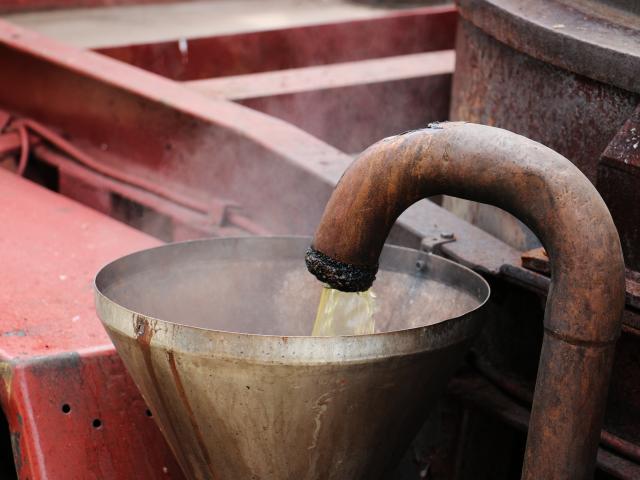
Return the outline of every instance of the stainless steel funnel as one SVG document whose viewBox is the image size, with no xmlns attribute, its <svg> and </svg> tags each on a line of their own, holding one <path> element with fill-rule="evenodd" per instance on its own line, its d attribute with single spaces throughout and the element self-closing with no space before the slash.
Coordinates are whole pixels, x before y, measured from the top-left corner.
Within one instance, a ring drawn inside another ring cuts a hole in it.
<svg viewBox="0 0 640 480">
<path fill-rule="evenodd" d="M 95 278 L 97 311 L 119 353 L 146 400 L 187 476 L 194 479 L 349 480 L 382 478 L 393 467 L 416 433 L 483 322 L 479 313 L 489 294 L 488 283 L 470 270 L 437 256 L 400 247 L 385 247 L 381 256 L 379 276 L 375 286 L 380 308 L 375 319 L 379 334 L 337 337 L 309 337 L 322 287 L 307 271 L 302 260 L 310 238 L 254 238 L 216 239 L 163 246 L 126 256 L 104 267 Z"/>
</svg>

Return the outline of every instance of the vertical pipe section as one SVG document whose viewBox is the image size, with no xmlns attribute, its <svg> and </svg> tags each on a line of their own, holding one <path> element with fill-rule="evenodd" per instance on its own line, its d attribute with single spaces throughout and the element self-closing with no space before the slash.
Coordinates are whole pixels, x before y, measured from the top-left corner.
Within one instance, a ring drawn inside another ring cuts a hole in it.
<svg viewBox="0 0 640 480">
<path fill-rule="evenodd" d="M 410 205 L 427 196 L 446 194 L 497 206 L 515 215 L 535 232 L 550 255 L 552 279 L 544 320 L 545 332 L 528 435 L 522 478 L 527 480 L 550 479 L 586 479 L 592 476 L 615 346 L 624 305 L 624 264 L 618 235 L 606 206 L 594 187 L 570 161 L 540 144 L 502 129 L 467 123 L 447 123 L 383 140 L 366 150 L 346 171 L 329 201 L 307 257 L 308 268 L 321 280 L 342 289 L 363 290 L 373 281 L 382 246 L 395 220 Z"/>
</svg>

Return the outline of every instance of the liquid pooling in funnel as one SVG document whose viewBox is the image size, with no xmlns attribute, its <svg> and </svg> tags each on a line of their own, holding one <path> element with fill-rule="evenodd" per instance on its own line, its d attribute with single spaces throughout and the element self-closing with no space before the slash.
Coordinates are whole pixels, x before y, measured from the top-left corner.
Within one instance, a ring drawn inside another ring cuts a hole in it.
<svg viewBox="0 0 640 480">
<path fill-rule="evenodd" d="M 371 290 L 364 292 L 343 292 L 326 286 L 322 292 L 312 333 L 313 336 L 333 336 L 369 334 L 374 333 L 375 328 L 376 296 Z"/>
</svg>

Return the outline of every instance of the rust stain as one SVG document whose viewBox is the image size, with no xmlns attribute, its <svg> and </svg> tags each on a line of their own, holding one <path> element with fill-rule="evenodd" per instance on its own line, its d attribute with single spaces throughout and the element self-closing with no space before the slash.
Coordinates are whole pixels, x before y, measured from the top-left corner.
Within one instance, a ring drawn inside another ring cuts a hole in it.
<svg viewBox="0 0 640 480">
<path fill-rule="evenodd" d="M 12 394 L 13 372 L 13 366 L 9 361 L 0 362 L 0 378 L 4 384 L 6 398 L 10 399 Z"/>
<path fill-rule="evenodd" d="M 193 431 L 195 432 L 198 445 L 205 460 L 209 471 L 214 480 L 216 477 L 213 471 L 211 459 L 198 423 L 195 418 L 192 408 L 188 400 L 185 389 L 178 371 L 173 351 L 172 353 L 170 350 L 167 354 L 173 378 L 184 407 L 186 408 Z"/>
<path fill-rule="evenodd" d="M 187 471 L 189 463 L 182 453 L 182 450 L 173 446 L 173 442 L 179 442 L 181 438 L 174 427 L 175 421 L 171 418 L 169 406 L 166 401 L 159 383 L 151 356 L 151 349 L 150 344 L 155 332 L 148 319 L 142 316 L 135 316 L 135 328 L 136 340 L 140 347 L 145 362 L 146 370 L 149 374 L 155 395 L 160 401 L 162 413 L 167 416 L 169 421 L 157 423 L 161 429 L 167 428 L 171 431 L 168 432 L 172 439 L 169 443 L 175 456 L 177 457 L 178 461 Z"/>
</svg>

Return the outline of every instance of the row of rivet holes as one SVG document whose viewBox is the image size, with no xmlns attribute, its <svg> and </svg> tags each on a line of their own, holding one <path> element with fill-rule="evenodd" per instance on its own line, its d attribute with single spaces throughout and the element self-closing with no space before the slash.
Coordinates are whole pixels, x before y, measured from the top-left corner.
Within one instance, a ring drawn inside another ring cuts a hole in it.
<svg viewBox="0 0 640 480">
<path fill-rule="evenodd" d="M 92 426 L 96 429 L 98 429 L 102 427 L 102 421 L 97 418 L 92 421 Z M 71 406 L 66 403 L 62 405 L 61 409 L 64 414 L 69 414 L 71 411 Z M 152 417 L 152 412 L 148 409 L 146 409 L 145 413 L 147 417 Z"/>
</svg>

